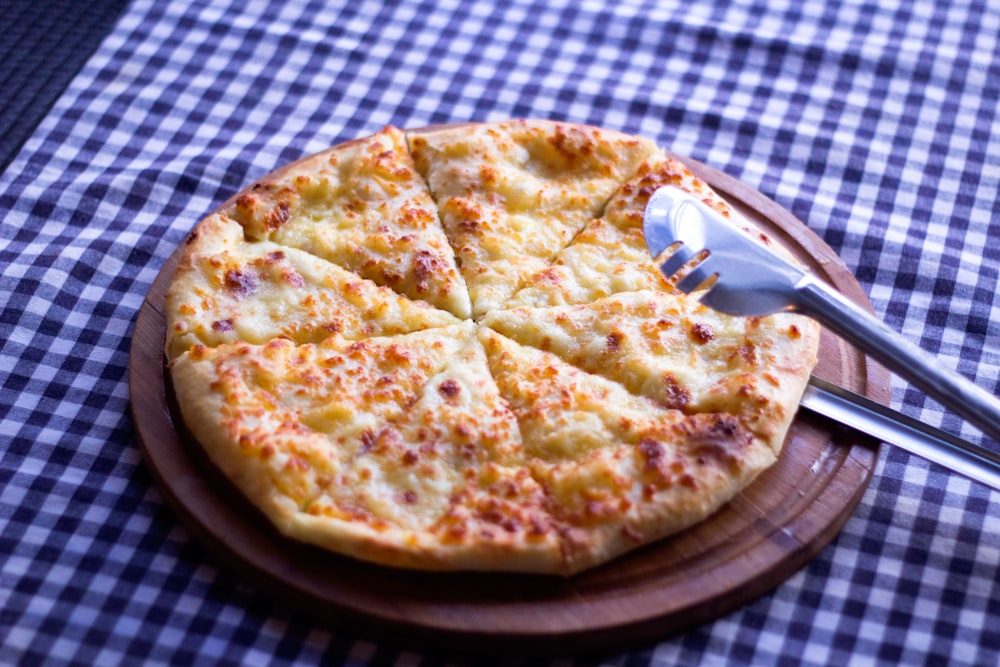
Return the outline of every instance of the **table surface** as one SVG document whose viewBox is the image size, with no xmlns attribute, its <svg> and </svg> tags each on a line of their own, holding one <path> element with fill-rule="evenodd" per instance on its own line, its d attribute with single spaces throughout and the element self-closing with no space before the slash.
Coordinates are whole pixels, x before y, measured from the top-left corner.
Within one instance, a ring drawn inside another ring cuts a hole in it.
<svg viewBox="0 0 1000 667">
<path fill-rule="evenodd" d="M 130 413 L 126 367 L 137 312 L 162 265 L 196 221 L 238 189 L 283 163 L 390 124 L 408 128 L 453 121 L 534 117 L 588 123 L 636 133 L 724 171 L 780 203 L 829 244 L 855 274 L 881 319 L 985 388 L 1000 393 L 1000 302 L 996 296 L 1000 256 L 1000 10 L 985 0 L 924 3 L 839 0 L 823 3 L 754 0 L 690 2 L 591 1 L 431 2 L 202 2 L 134 0 L 79 59 L 79 69 L 59 83 L 48 102 L 33 96 L 34 113 L 0 114 L 11 159 L 0 175 L 0 499 L 0 662 L 34 664 L 176 663 L 410 665 L 467 664 L 469 659 L 345 634 L 274 600 L 219 564 L 168 508 L 142 459 Z M 775 590 L 716 620 L 680 635 L 595 655 L 569 655 L 519 662 L 592 665 L 921 663 L 996 664 L 1000 659 L 1000 494 L 891 447 L 884 447 L 870 487 L 837 539 Z M 900 411 L 1000 451 L 1000 447 L 903 382 L 894 379 L 892 405 Z M 0 53 L 48 48 L 17 36 L 16 29 L 0 36 Z M 14 100 L 27 80 L 0 68 L 0 99 Z"/>
</svg>

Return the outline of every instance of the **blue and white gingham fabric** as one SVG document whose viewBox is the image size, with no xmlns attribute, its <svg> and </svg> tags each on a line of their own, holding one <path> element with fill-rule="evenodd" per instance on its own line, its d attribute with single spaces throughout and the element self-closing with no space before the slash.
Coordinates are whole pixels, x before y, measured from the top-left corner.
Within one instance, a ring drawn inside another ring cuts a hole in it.
<svg viewBox="0 0 1000 667">
<path fill-rule="evenodd" d="M 503 2 L 331 0 L 327 2 L 134 0 L 0 177 L 0 664 L 263 664 L 442 665 L 460 662 L 456 656 L 423 654 L 348 636 L 277 604 L 220 566 L 166 506 L 141 458 L 129 412 L 126 372 L 132 328 L 145 295 L 163 263 L 195 222 L 236 190 L 284 162 L 391 124 L 407 128 L 448 121 L 554 117 L 638 133 L 740 178 L 792 211 L 842 256 L 886 322 L 996 394 L 1000 369 L 1000 6 L 990 0 L 912 3 L 908 0 L 507 1 Z M 1000 495 L 904 453 L 886 448 L 869 490 L 837 539 L 777 590 L 718 620 L 679 636 L 597 657 L 567 656 L 556 664 L 606 665 L 741 664 L 997 664 L 1000 659 Z M 979 442 L 983 438 L 919 393 L 896 381 L 893 407 Z"/>
</svg>

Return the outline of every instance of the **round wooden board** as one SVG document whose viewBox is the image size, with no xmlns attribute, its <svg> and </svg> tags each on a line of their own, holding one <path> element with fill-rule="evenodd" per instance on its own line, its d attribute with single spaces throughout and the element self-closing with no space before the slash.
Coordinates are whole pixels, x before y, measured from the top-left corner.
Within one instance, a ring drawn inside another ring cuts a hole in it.
<svg viewBox="0 0 1000 667">
<path fill-rule="evenodd" d="M 769 591 L 807 563 L 838 533 L 864 493 L 878 459 L 878 444 L 821 418 L 802 413 L 793 424 L 779 461 L 711 519 L 682 533 L 570 578 L 504 574 L 415 572 L 389 569 L 352 560 L 282 538 L 209 462 L 177 416 L 162 354 L 165 334 L 164 296 L 181 248 L 162 268 L 140 311 L 131 345 L 129 375 L 131 408 L 142 450 L 161 490 L 184 524 L 213 551 L 222 563 L 259 588 L 342 631 L 412 647 L 489 654 L 577 653 L 659 640 L 722 615 Z M 788 212 L 753 189 L 709 166 L 680 158 L 745 215 L 785 245 L 816 273 L 852 300 L 871 310 L 862 289 L 833 251 Z M 816 375 L 886 404 L 889 396 L 889 373 L 824 331 Z"/>
</svg>

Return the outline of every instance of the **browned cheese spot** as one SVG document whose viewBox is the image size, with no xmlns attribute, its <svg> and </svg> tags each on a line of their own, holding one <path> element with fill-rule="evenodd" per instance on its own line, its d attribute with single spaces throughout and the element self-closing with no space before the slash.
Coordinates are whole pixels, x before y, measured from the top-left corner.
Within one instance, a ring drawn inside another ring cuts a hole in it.
<svg viewBox="0 0 1000 667">
<path fill-rule="evenodd" d="M 236 298 L 245 298 L 251 296 L 256 292 L 259 280 L 255 273 L 247 271 L 242 271 L 235 269 L 231 269 L 226 271 L 224 278 L 224 284 L 225 288 L 231 291 Z"/>
<path fill-rule="evenodd" d="M 678 383 L 672 375 L 668 373 L 663 376 L 664 392 L 660 402 L 669 408 L 676 409 L 682 409 L 690 402 L 691 398 L 690 392 Z"/>
<path fill-rule="evenodd" d="M 594 151 L 594 146 L 590 143 L 584 137 L 579 146 L 575 146 L 571 133 L 575 134 L 572 129 L 568 130 L 562 126 L 557 126 L 554 136 L 549 137 L 548 140 L 564 160 L 568 166 L 572 167 L 584 162 L 586 157 L 592 155 Z"/>
<path fill-rule="evenodd" d="M 369 429 L 365 429 L 361 434 L 361 444 L 360 453 L 365 454 L 372 450 L 376 440 L 376 436 L 374 432 Z"/>
<path fill-rule="evenodd" d="M 240 195 L 236 200 L 235 205 L 238 212 L 244 212 L 252 214 L 253 210 L 256 208 L 257 202 L 257 197 L 248 193 Z M 259 189 L 260 185 L 259 183 L 254 185 L 254 189 Z"/>
<path fill-rule="evenodd" d="M 297 288 L 301 288 L 305 286 L 305 279 L 298 273 L 290 268 L 282 272 L 281 276 L 284 281 L 290 285 Z"/>
<path fill-rule="evenodd" d="M 264 222 L 266 229 L 270 231 L 276 230 L 286 223 L 290 218 L 290 207 L 287 202 L 281 201 L 269 212 Z"/>
<path fill-rule="evenodd" d="M 660 469 L 666 453 L 662 444 L 650 438 L 642 438 L 639 443 L 638 447 L 645 460 L 643 467 L 644 471 L 652 471 Z"/>
<path fill-rule="evenodd" d="M 483 184 L 487 186 L 496 186 L 500 180 L 500 172 L 494 167 L 490 165 L 483 165 L 480 169 L 479 176 Z"/>
<path fill-rule="evenodd" d="M 744 363 L 751 367 L 756 367 L 758 363 L 756 347 L 751 341 L 745 341 L 744 344 L 739 347 L 737 351 L 738 356 L 744 361 Z"/>
<path fill-rule="evenodd" d="M 438 266 L 438 262 L 431 252 L 424 250 L 420 250 L 415 253 L 413 265 L 413 277 L 416 284 L 416 289 L 418 293 L 426 293 L 430 288 L 430 282 L 434 275 L 438 272 L 444 273 L 444 267 Z"/>
<path fill-rule="evenodd" d="M 713 329 L 710 325 L 702 323 L 693 323 L 691 330 L 691 334 L 693 339 L 700 344 L 704 344 L 709 342 L 714 339 L 715 334 Z"/>
<path fill-rule="evenodd" d="M 439 385 L 438 390 L 441 394 L 443 396 L 447 398 L 453 398 L 459 394 L 460 390 L 460 386 L 453 379 L 447 379 Z"/>
<path fill-rule="evenodd" d="M 715 414 L 713 415 L 699 415 L 697 421 L 693 423 L 690 435 L 691 453 L 701 465 L 712 463 L 734 471 L 741 467 L 742 453 L 751 442 L 752 436 L 740 423 L 737 418 L 731 415 Z"/>
</svg>

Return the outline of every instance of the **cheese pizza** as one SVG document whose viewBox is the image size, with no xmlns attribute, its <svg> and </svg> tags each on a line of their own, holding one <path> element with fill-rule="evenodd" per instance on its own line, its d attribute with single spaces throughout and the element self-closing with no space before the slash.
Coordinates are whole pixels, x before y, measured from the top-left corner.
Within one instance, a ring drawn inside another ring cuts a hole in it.
<svg viewBox="0 0 1000 667">
<path fill-rule="evenodd" d="M 651 193 L 660 187 L 682 187 L 738 221 L 730 206 L 676 160 L 647 140 L 597 128 L 545 121 L 508 121 L 405 132 L 392 128 L 286 166 L 248 188 L 199 224 L 188 239 L 167 293 L 165 353 L 182 420 L 211 460 L 282 534 L 344 555 L 388 566 L 430 570 L 509 571 L 571 575 L 671 535 L 711 516 L 777 459 L 816 358 L 820 331 L 812 321 L 792 314 L 743 319 L 716 313 L 671 288 L 645 250 L 641 215 Z"/>
</svg>

